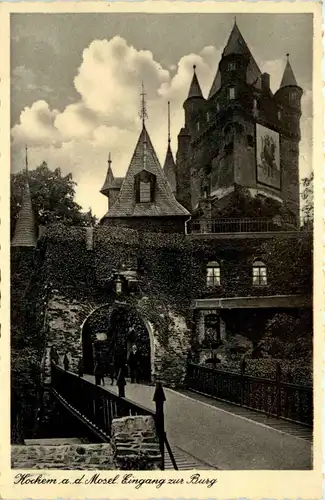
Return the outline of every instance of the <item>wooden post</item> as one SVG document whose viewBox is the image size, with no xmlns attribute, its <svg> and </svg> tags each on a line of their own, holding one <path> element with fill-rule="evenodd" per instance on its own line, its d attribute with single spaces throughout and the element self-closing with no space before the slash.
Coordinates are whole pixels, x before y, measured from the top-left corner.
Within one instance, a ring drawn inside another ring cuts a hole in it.
<svg viewBox="0 0 325 500">
<path fill-rule="evenodd" d="M 157 382 L 155 392 L 153 398 L 154 403 L 155 401 L 156 407 L 156 427 L 159 441 L 161 456 L 162 457 L 161 462 L 161 470 L 165 470 L 164 443 L 165 439 L 164 416 L 164 403 L 166 399 L 163 388 L 161 382 Z"/>
<path fill-rule="evenodd" d="M 67 356 L 65 353 L 63 361 L 64 369 L 66 371 L 70 370 L 69 369 L 69 361 Z"/>
<path fill-rule="evenodd" d="M 244 379 L 246 364 L 245 357 L 243 357 L 241 361 L 240 369 L 241 375 L 240 382 L 241 392 L 240 401 L 240 405 L 243 406 L 244 404 L 244 399 L 245 383 L 245 379 Z"/>
<path fill-rule="evenodd" d="M 126 382 L 124 374 L 124 370 L 120 369 L 117 377 L 118 395 L 120 397 L 125 397 L 125 388 Z"/>
<path fill-rule="evenodd" d="M 276 368 L 276 406 L 277 418 L 278 420 L 281 415 L 281 389 L 280 385 L 281 381 L 281 368 L 279 363 L 277 361 Z"/>
</svg>

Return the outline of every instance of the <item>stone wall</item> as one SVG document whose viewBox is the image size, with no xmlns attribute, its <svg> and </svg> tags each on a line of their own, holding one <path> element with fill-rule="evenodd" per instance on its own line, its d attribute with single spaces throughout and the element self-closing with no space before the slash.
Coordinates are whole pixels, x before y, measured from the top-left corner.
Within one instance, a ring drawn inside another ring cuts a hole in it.
<svg viewBox="0 0 325 500">
<path fill-rule="evenodd" d="M 117 469 L 126 470 L 157 470 L 161 461 L 161 455 L 153 417 L 149 416 L 132 416 L 113 420 L 112 425 L 112 443 L 114 454 L 114 462 Z"/>
</svg>

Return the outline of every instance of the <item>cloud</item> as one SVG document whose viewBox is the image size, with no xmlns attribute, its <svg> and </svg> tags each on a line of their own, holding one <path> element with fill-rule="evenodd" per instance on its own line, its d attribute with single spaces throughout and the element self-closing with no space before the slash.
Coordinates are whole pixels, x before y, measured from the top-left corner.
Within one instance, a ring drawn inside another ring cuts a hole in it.
<svg viewBox="0 0 325 500">
<path fill-rule="evenodd" d="M 40 91 L 47 94 L 53 92 L 53 88 L 47 85 L 41 85 L 37 84 L 37 76 L 34 71 L 29 68 L 27 68 L 23 65 L 14 68 L 12 72 L 12 78 L 11 82 L 12 86 L 14 86 L 16 91 L 21 92 L 33 92 Z"/>
<path fill-rule="evenodd" d="M 73 83 L 80 97 L 61 110 L 52 109 L 44 99 L 37 101 L 22 111 L 19 123 L 12 128 L 12 171 L 20 170 L 23 164 L 23 150 L 26 143 L 29 148 L 29 164 L 32 169 L 46 160 L 51 168 L 61 167 L 63 173 L 72 172 L 77 184 L 76 199 L 86 210 L 90 205 L 99 217 L 107 211 L 107 199 L 99 193 L 106 175 L 108 152 L 112 154 L 114 175 L 119 176 L 125 175 L 141 129 L 139 114 L 141 86 L 142 80 L 145 85 L 148 113 L 147 127 L 161 163 L 163 163 L 167 144 L 167 101 L 171 101 L 171 131 L 173 152 L 177 147 L 177 135 L 184 122 L 183 103 L 187 96 L 195 64 L 198 78 L 204 95 L 208 95 L 222 51 L 212 46 L 204 47 L 198 54 L 186 54 L 171 68 L 165 69 L 153 57 L 150 51 L 138 50 L 118 36 L 108 40 L 94 40 L 84 51 Z M 310 161 L 311 144 L 309 139 L 311 114 L 311 94 L 305 93 L 303 100 L 303 113 L 307 139 L 302 140 L 302 164 L 305 168 Z M 282 77 L 283 61 L 267 61 L 263 67 L 264 71 L 270 70 L 274 84 Z M 37 83 L 36 79 L 25 69 L 15 69 L 16 78 Z"/>
</svg>

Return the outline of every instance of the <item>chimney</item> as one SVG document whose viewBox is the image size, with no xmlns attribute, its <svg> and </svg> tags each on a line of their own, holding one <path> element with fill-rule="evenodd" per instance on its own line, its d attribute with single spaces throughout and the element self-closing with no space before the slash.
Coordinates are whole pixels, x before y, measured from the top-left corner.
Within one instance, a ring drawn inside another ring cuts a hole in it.
<svg viewBox="0 0 325 500">
<path fill-rule="evenodd" d="M 262 76 L 262 89 L 268 91 L 270 90 L 270 75 L 267 73 L 263 73 Z"/>
</svg>

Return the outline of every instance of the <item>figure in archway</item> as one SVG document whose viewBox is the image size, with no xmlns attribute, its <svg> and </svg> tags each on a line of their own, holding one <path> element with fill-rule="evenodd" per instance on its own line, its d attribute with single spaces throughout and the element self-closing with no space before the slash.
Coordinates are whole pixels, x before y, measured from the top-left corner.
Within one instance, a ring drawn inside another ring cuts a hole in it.
<svg viewBox="0 0 325 500">
<path fill-rule="evenodd" d="M 131 383 L 135 383 L 133 382 L 139 383 L 140 381 L 140 373 L 141 359 L 141 355 L 137 348 L 138 347 L 134 344 L 132 347 L 132 349 L 128 359 L 128 363 L 130 371 Z"/>
</svg>

